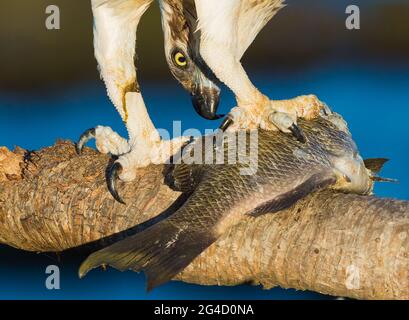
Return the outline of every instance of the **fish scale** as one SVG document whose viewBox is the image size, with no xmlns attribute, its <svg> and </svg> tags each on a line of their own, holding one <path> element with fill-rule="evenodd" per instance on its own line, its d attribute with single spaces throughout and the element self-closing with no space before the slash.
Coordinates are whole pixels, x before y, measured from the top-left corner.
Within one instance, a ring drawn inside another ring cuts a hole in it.
<svg viewBox="0 0 409 320">
<path fill-rule="evenodd" d="M 302 144 L 289 135 L 278 132 L 258 130 L 257 161 L 253 160 L 253 164 L 257 163 L 257 170 L 251 175 L 242 175 L 240 170 L 246 168 L 247 163 L 223 164 L 175 164 L 171 168 L 172 185 L 177 189 L 190 194 L 184 204 L 171 216 L 142 231 L 90 255 L 80 268 L 80 276 L 84 276 L 89 270 L 104 264 L 112 266 L 120 270 L 144 271 L 147 276 L 148 290 L 170 280 L 187 266 L 195 258 L 247 214 L 256 217 L 263 214 L 273 213 L 289 207 L 310 193 L 323 188 L 331 188 L 365 194 L 372 193 L 371 171 L 367 169 L 345 124 L 339 114 L 332 114 L 310 121 L 299 120 L 299 124 L 306 137 L 306 143 Z M 225 158 L 232 151 L 249 154 L 250 146 L 240 151 L 235 150 L 236 145 L 226 138 L 223 147 Z M 196 145 L 203 142 L 205 138 L 197 140 L 185 150 L 189 155 L 194 155 Z M 216 147 L 211 147 L 199 149 L 201 153 L 211 152 L 216 153 Z"/>
</svg>

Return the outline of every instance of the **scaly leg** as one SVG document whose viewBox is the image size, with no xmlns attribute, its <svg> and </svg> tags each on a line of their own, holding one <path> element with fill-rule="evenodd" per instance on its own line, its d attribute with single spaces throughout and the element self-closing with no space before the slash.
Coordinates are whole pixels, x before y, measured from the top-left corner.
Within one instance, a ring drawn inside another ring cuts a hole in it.
<svg viewBox="0 0 409 320">
<path fill-rule="evenodd" d="M 127 126 L 130 138 L 129 143 L 111 130 L 104 127 L 99 127 L 95 131 L 100 133 L 102 143 L 101 150 L 114 154 L 117 150 L 119 157 L 107 171 L 107 179 L 108 189 L 116 200 L 124 204 L 116 189 L 116 178 L 128 182 L 135 179 L 137 169 L 152 164 L 159 164 L 164 163 L 168 160 L 185 144 L 190 140 L 190 137 L 179 137 L 169 141 L 162 141 L 148 114 L 141 93 L 128 93 L 126 96 L 126 102 L 129 107 L 129 119 Z M 98 134 L 95 134 L 98 147 Z M 120 152 L 125 150 L 125 153 Z"/>
<path fill-rule="evenodd" d="M 130 148 L 127 140 L 118 134 L 109 127 L 101 126 L 97 126 L 97 127 L 89 129 L 82 134 L 76 146 L 76 151 L 80 156 L 86 143 L 92 139 L 95 139 L 97 149 L 100 153 L 107 154 L 115 155 L 116 156 L 129 152 Z"/>
<path fill-rule="evenodd" d="M 303 140 L 301 131 L 297 126 L 297 117 L 309 117 L 316 113 L 315 107 L 309 107 L 310 104 L 319 106 L 323 104 L 308 96 L 298 98 L 293 101 L 278 102 L 272 101 L 258 90 L 250 80 L 240 61 L 244 52 L 248 46 L 248 42 L 243 40 L 243 34 L 239 33 L 245 27 L 252 29 L 252 25 L 242 26 L 243 5 L 245 0 L 195 0 L 197 9 L 201 34 L 201 55 L 216 76 L 230 88 L 236 96 L 237 106 L 229 115 L 228 121 L 232 131 L 241 128 L 251 129 L 260 127 L 272 130 L 279 130 L 283 132 L 291 132 L 296 135 L 299 140 Z M 252 39 L 259 28 L 254 33 L 250 32 Z M 281 6 L 281 2 L 277 2 L 277 7 Z M 294 106 L 298 102 L 301 106 Z"/>
<path fill-rule="evenodd" d="M 137 28 L 141 17 L 152 2 L 152 0 L 136 0 L 131 1 L 113 0 L 109 1 L 101 0 L 91 0 L 94 18 L 94 39 L 95 55 L 110 98 L 119 113 L 127 128 L 129 136 L 129 141 L 121 137 L 110 128 L 100 126 L 86 131 L 81 137 L 77 145 L 77 151 L 81 154 L 84 144 L 92 138 L 96 138 L 96 145 L 98 150 L 103 153 L 109 153 L 119 157 L 113 166 L 109 168 L 108 185 L 111 192 L 117 200 L 122 201 L 116 192 L 114 177 L 118 176 L 125 181 L 133 180 L 135 176 L 135 169 L 153 163 L 165 162 L 187 139 L 181 138 L 170 141 L 162 142 L 148 115 L 140 93 L 136 75 L 136 68 L 134 63 L 136 36 Z"/>
</svg>

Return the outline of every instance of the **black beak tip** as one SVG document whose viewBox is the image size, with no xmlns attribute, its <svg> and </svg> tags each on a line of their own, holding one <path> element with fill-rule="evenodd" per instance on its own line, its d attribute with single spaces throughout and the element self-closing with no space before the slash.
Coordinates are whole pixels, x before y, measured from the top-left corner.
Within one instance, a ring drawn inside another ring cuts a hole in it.
<svg viewBox="0 0 409 320">
<path fill-rule="evenodd" d="M 224 117 L 224 115 L 217 114 L 217 110 L 219 105 L 219 92 L 206 91 L 192 94 L 192 103 L 194 108 L 199 115 L 204 118 L 208 120 L 217 120 Z"/>
</svg>

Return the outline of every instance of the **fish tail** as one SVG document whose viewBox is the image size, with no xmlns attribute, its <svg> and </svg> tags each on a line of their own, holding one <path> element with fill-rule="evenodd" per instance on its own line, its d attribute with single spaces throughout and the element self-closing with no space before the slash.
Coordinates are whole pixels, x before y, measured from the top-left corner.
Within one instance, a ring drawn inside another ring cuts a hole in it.
<svg viewBox="0 0 409 320">
<path fill-rule="evenodd" d="M 216 237 L 209 232 L 199 231 L 195 230 L 187 226 L 180 226 L 175 223 L 173 225 L 169 220 L 165 220 L 149 228 L 90 255 L 81 265 L 79 271 L 80 278 L 84 277 L 89 271 L 102 265 L 109 265 L 119 270 L 123 271 L 131 269 L 137 272 L 144 270 L 147 280 L 147 290 L 149 291 L 156 287 L 169 281 L 179 273 L 186 267 L 202 252 L 216 240 Z"/>
</svg>

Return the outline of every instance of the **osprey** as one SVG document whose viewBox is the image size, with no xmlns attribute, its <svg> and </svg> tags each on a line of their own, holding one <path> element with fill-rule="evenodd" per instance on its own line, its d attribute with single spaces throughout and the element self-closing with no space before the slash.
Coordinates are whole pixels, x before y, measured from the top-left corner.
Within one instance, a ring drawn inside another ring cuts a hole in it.
<svg viewBox="0 0 409 320">
<path fill-rule="evenodd" d="M 315 118 L 325 107 L 315 96 L 303 96 L 290 100 L 272 101 L 264 95 L 252 84 L 240 62 L 243 55 L 261 30 L 283 6 L 284 0 L 158 0 L 161 12 L 167 62 L 173 75 L 193 95 L 193 104 L 198 113 L 209 119 L 216 119 L 220 117 L 216 113 L 220 89 L 216 83 L 223 82 L 236 95 L 237 107 L 233 108 L 221 126 L 222 129 L 253 128 L 261 127 L 265 129 L 292 132 L 301 142 L 305 138 L 296 124 L 298 116 L 307 119 Z M 135 176 L 135 168 L 147 165 L 155 160 L 164 161 L 168 158 L 188 140 L 184 136 L 170 141 L 161 141 L 150 119 L 140 94 L 126 94 L 139 91 L 134 62 L 137 25 L 153 0 L 92 0 L 93 13 L 95 21 L 94 34 L 95 53 L 109 96 L 126 124 L 129 135 L 129 141 L 124 139 L 107 127 L 98 126 L 85 132 L 77 145 L 78 153 L 89 139 L 96 138 L 96 144 L 99 151 L 120 156 L 108 171 L 108 186 L 115 199 L 122 202 L 116 191 L 115 180 L 117 176 L 124 181 L 131 181 Z M 148 139 L 146 134 L 153 131 L 153 138 Z"/>
<path fill-rule="evenodd" d="M 98 62 L 102 77 L 106 85 L 109 96 L 126 123 L 129 116 L 125 101 L 126 92 L 139 91 L 139 85 L 137 80 L 136 69 L 134 62 L 137 28 L 141 18 L 153 0 L 92 0 L 92 6 L 94 17 L 94 39 L 95 55 Z M 216 114 L 219 98 L 220 89 L 209 79 L 210 73 L 204 74 L 199 67 L 205 68 L 203 62 L 198 66 L 198 47 L 194 37 L 190 36 L 190 29 L 196 27 L 197 21 L 194 8 L 182 5 L 183 0 L 159 0 L 164 34 L 166 59 L 172 73 L 175 77 L 192 96 L 193 103 L 197 112 L 206 119 L 215 119 L 219 118 Z"/>
</svg>

